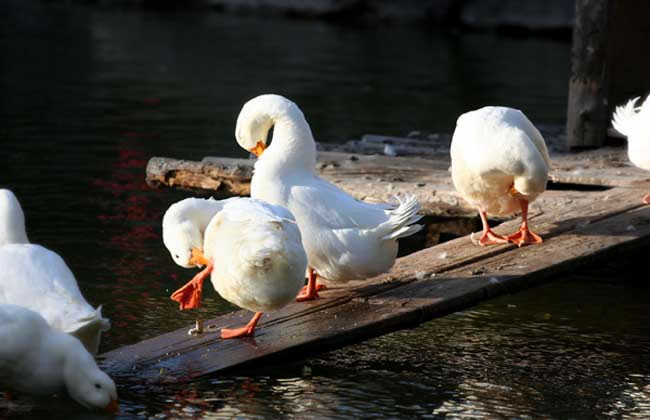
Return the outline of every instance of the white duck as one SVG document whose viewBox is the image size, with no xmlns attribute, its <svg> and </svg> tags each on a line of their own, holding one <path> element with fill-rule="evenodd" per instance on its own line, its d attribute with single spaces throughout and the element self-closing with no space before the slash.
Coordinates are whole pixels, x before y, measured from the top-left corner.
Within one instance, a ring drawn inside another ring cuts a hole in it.
<svg viewBox="0 0 650 420">
<path fill-rule="evenodd" d="M 199 264 L 207 264 L 206 268 L 182 288 L 173 294 L 172 298 L 180 303 L 182 309 L 198 307 L 203 282 L 210 273 L 213 286 L 222 297 L 232 303 L 257 313 L 245 327 L 221 330 L 221 337 L 225 339 L 253 335 L 257 323 L 264 312 L 278 309 L 293 300 L 304 283 L 307 258 L 301 242 L 300 232 L 293 216 L 287 209 L 250 198 L 234 198 L 221 201 L 212 200 L 188 199 L 172 205 L 165 215 L 163 221 L 163 240 L 175 261 L 182 266 L 191 266 Z M 213 216 L 206 227 L 204 222 L 209 216 Z"/>
<path fill-rule="evenodd" d="M 0 247 L 0 303 L 16 304 L 38 312 L 52 327 L 77 337 L 91 354 L 97 354 L 102 332 L 109 330 L 110 322 L 101 316 L 101 306 L 96 309 L 92 308 L 83 297 L 73 274 L 59 255 L 41 246 L 28 243 L 23 223 L 15 223 L 24 219 L 22 210 L 13 193 L 7 190 L 0 190 L 0 231 L 4 233 L 0 240 L 6 244 Z M 17 240 L 23 243 L 12 243 Z"/>
<path fill-rule="evenodd" d="M 211 273 L 213 266 L 204 255 L 204 238 L 205 230 L 210 221 L 223 207 L 228 201 L 240 199 L 236 197 L 225 200 L 221 200 L 193 198 L 188 198 L 175 203 L 170 206 L 163 216 L 162 229 L 163 242 L 175 263 L 184 268 L 207 266 L 189 282 L 171 295 L 171 299 L 179 302 L 181 310 L 199 308 L 201 299 L 203 282 Z M 190 329 L 188 333 L 192 335 L 202 333 L 202 320 L 198 319 L 195 328 Z"/>
<path fill-rule="evenodd" d="M 541 243 L 543 239 L 528 229 L 528 204 L 545 191 L 550 163 L 548 152 L 542 135 L 521 111 L 505 107 L 490 106 L 463 114 L 458 119 L 451 146 L 451 168 L 453 183 L 460 194 L 468 201 L 477 207 L 483 224 L 483 232 L 478 243 L 483 245 L 513 242 L 519 246 L 529 243 Z M 506 237 L 494 233 L 489 227 L 486 213 L 501 215 L 511 214 L 521 208 L 522 225 L 517 233 Z"/>
<path fill-rule="evenodd" d="M 631 162 L 638 167 L 646 170 L 650 170 L 650 94 L 640 107 L 635 107 L 639 97 L 632 99 L 625 105 L 617 107 L 614 113 L 612 123 L 616 130 L 627 137 L 628 141 L 628 156 Z M 650 192 L 642 198 L 643 203 L 650 204 Z"/>
<path fill-rule="evenodd" d="M 103 409 L 110 413 L 115 413 L 118 409 L 117 394 L 114 382 L 102 371 L 97 366 L 94 359 L 78 340 L 49 326 L 47 322 L 37 313 L 24 307 L 10 304 L 0 304 L 0 373 L 0 389 L 25 393 L 35 395 L 46 396 L 66 390 L 69 395 L 80 404 L 89 409 Z"/>
<path fill-rule="evenodd" d="M 187 268 L 205 265 L 209 262 L 203 255 L 204 236 L 206 228 L 214 216 L 223 209 L 224 205 L 243 198 L 237 197 L 222 200 L 194 198 L 188 198 L 172 204 L 164 214 L 162 224 L 162 230 L 163 242 L 175 262 L 182 267 Z"/>
<path fill-rule="evenodd" d="M 397 239 L 408 236 L 420 230 L 422 226 L 413 224 L 421 218 L 417 213 L 421 206 L 413 196 L 399 201 L 398 205 L 372 204 L 357 200 L 332 184 L 322 179 L 315 173 L 316 147 L 310 128 L 303 114 L 296 104 L 279 95 L 262 95 L 248 101 L 243 107 L 237 119 L 236 138 L 239 145 L 258 156 L 251 185 L 251 196 L 288 208 L 294 215 L 300 229 L 309 261 L 308 284 L 298 296 L 298 301 L 316 299 L 319 286 L 316 282 L 317 276 L 331 282 L 339 282 L 370 277 L 388 271 L 394 263 L 398 248 Z M 272 143 L 267 147 L 268 131 L 274 127 Z"/>
</svg>

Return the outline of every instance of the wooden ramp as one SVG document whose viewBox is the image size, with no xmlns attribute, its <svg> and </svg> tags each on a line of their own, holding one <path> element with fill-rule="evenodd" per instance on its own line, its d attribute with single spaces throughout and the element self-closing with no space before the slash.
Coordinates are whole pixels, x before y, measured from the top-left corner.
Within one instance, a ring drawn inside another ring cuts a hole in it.
<svg viewBox="0 0 650 420">
<path fill-rule="evenodd" d="M 333 288 L 322 293 L 322 299 L 307 303 L 293 303 L 282 310 L 264 315 L 253 339 L 220 340 L 218 332 L 221 327 L 244 325 L 252 315 L 248 311 L 239 311 L 207 321 L 208 331 L 199 337 L 188 336 L 186 328 L 105 353 L 101 365 L 120 383 L 164 383 L 186 381 L 231 369 L 279 360 L 297 360 L 421 323 L 474 305 L 489 298 L 533 286 L 590 263 L 598 258 L 605 258 L 650 245 L 650 206 L 641 205 L 641 198 L 645 191 L 637 188 L 616 187 L 605 191 L 589 191 L 575 192 L 581 198 L 532 213 L 531 225 L 545 240 L 542 245 L 517 248 L 509 244 L 483 248 L 472 244 L 469 237 L 464 237 L 399 258 L 390 273 L 341 288 Z M 504 223 L 495 229 L 500 233 L 510 233 L 518 227 L 518 220 Z"/>
</svg>

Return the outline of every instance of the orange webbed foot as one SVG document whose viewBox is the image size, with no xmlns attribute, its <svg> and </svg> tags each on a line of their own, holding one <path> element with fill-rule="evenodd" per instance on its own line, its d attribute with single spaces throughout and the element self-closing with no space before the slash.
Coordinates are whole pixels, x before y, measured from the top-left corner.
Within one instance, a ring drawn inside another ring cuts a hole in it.
<svg viewBox="0 0 650 420">
<path fill-rule="evenodd" d="M 202 284 L 197 284 L 192 280 L 186 284 L 182 287 L 177 290 L 171 295 L 171 299 L 179 303 L 180 305 L 180 310 L 191 309 L 199 308 L 202 294 Z"/>
<path fill-rule="evenodd" d="M 256 325 L 263 313 L 261 312 L 257 312 L 245 327 L 230 329 L 225 328 L 221 330 L 221 339 L 227 339 L 245 337 L 253 337 Z"/>
<path fill-rule="evenodd" d="M 186 284 L 171 295 L 171 299 L 179 303 L 181 310 L 199 308 L 202 295 L 203 282 L 204 282 L 214 268 L 212 260 L 210 260 L 205 268 Z"/>
<path fill-rule="evenodd" d="M 642 202 L 645 204 L 650 204 L 650 193 L 647 194 L 643 197 Z"/>
<path fill-rule="evenodd" d="M 320 284 L 316 284 L 316 291 L 326 290 L 327 288 L 327 286 L 319 283 Z M 309 286 L 307 285 L 306 285 L 300 290 L 299 295 L 308 293 Z"/>
<path fill-rule="evenodd" d="M 312 289 L 311 292 L 307 286 L 304 287 L 296 297 L 296 302 L 301 302 L 319 299 L 320 297 L 317 291 L 318 289 L 317 287 Z"/>
<path fill-rule="evenodd" d="M 474 244 L 478 244 L 482 246 L 492 245 L 503 244 L 509 243 L 508 239 L 501 235 L 494 233 L 490 227 L 489 224 L 486 211 L 479 207 L 478 211 L 482 222 L 483 230 L 482 234 L 478 241 L 474 239 L 474 233 L 470 237 Z"/>
<path fill-rule="evenodd" d="M 482 246 L 494 245 L 501 244 L 505 244 L 510 242 L 507 237 L 494 233 L 491 229 L 487 229 L 489 230 L 483 232 L 481 236 L 476 243 Z"/>
<path fill-rule="evenodd" d="M 519 247 L 525 244 L 539 244 L 543 242 L 543 239 L 538 235 L 531 231 L 526 227 L 521 227 L 520 230 L 513 234 L 508 236 L 508 240 Z"/>
<path fill-rule="evenodd" d="M 254 327 L 252 328 L 245 326 L 245 327 L 230 329 L 221 329 L 221 339 L 228 339 L 244 337 L 252 337 L 254 334 Z"/>
<path fill-rule="evenodd" d="M 326 286 L 322 284 L 317 284 L 317 278 L 318 276 L 313 268 L 310 267 L 308 271 L 308 284 L 302 288 L 298 295 L 297 294 L 296 301 L 299 302 L 314 300 L 320 298 L 318 291 L 326 288 Z"/>
</svg>

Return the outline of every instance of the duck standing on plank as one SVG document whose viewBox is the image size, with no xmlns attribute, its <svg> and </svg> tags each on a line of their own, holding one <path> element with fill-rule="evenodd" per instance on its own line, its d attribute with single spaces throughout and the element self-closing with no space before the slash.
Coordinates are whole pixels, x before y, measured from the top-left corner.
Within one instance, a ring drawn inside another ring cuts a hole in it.
<svg viewBox="0 0 650 420">
<path fill-rule="evenodd" d="M 489 106 L 461 115 L 458 119 L 451 146 L 451 167 L 452 179 L 456 189 L 466 200 L 477 207 L 483 224 L 483 232 L 478 241 L 481 246 L 511 242 L 518 245 L 542 243 L 542 238 L 528 228 L 528 205 L 545 191 L 550 165 L 550 160 L 544 139 L 540 133 L 521 111 L 505 107 Z M 493 232 L 488 225 L 487 213 L 502 216 L 510 214 L 520 209 L 522 221 L 519 231 L 509 236 L 502 236 Z"/>
<path fill-rule="evenodd" d="M 393 266 L 398 250 L 397 239 L 411 235 L 419 231 L 423 226 L 415 224 L 422 216 L 417 214 L 421 204 L 412 196 L 398 199 L 398 204 L 371 204 L 356 199 L 332 184 L 320 178 L 315 172 L 316 160 L 316 147 L 310 128 L 302 112 L 295 103 L 279 95 L 261 95 L 250 100 L 243 107 L 237 119 L 236 140 L 241 147 L 257 155 L 251 186 L 251 196 L 288 208 L 295 217 L 301 232 L 303 244 L 308 257 L 308 284 L 297 297 L 298 302 L 318 298 L 318 291 L 322 286 L 316 282 L 317 276 L 328 282 L 343 282 L 355 279 L 362 279 L 386 272 Z M 268 133 L 273 126 L 273 142 L 268 146 Z"/>
<path fill-rule="evenodd" d="M 211 273 L 213 266 L 204 255 L 204 236 L 206 228 L 212 219 L 223 207 L 230 200 L 236 200 L 240 198 L 233 198 L 226 200 L 221 200 L 194 198 L 187 198 L 171 205 L 165 213 L 163 218 L 162 227 L 163 242 L 175 263 L 184 268 L 205 267 L 193 279 L 180 289 L 172 294 L 172 299 L 179 302 L 181 310 L 200 307 L 203 282 Z M 198 319 L 195 327 L 187 331 L 190 335 L 203 333 L 202 320 Z"/>
<path fill-rule="evenodd" d="M 0 246 L 0 303 L 16 304 L 37 312 L 54 328 L 77 337 L 91 354 L 96 354 L 99 348 L 102 333 L 110 329 L 110 321 L 101 315 L 101 306 L 95 309 L 83 297 L 73 274 L 64 261 L 58 254 L 39 245 L 28 243 L 24 225 L 24 215 L 21 207 L 15 196 L 10 190 L 0 189 L 0 243 L 5 244 Z"/>
<path fill-rule="evenodd" d="M 617 107 L 614 113 L 612 123 L 616 130 L 627 137 L 628 141 L 628 157 L 633 164 L 641 169 L 650 170 L 650 94 L 640 107 L 636 107 L 639 97 L 632 99 L 622 106 Z M 643 197 L 642 202 L 646 204 L 650 204 L 650 192 Z"/>
<path fill-rule="evenodd" d="M 209 276 L 216 291 L 226 300 L 236 305 L 254 312 L 254 316 L 245 327 L 221 330 L 221 337 L 225 339 L 248 336 L 253 336 L 257 324 L 263 313 L 281 308 L 293 300 L 304 283 L 307 260 L 302 244 L 300 231 L 292 214 L 285 208 L 249 198 L 233 198 L 221 201 L 194 199 L 187 199 L 172 205 L 165 215 L 163 221 L 163 240 L 175 261 L 182 266 L 207 264 L 205 269 L 172 295 L 172 299 L 180 303 L 181 310 L 199 307 L 203 281 Z M 209 224 L 204 224 L 209 217 Z"/>
</svg>

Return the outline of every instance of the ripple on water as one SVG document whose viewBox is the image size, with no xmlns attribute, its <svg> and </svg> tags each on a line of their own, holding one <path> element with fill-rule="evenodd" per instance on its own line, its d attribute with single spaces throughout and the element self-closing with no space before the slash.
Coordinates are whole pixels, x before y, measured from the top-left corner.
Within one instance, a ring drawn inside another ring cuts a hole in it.
<svg viewBox="0 0 650 420">
<path fill-rule="evenodd" d="M 121 419 L 140 418 L 220 419 L 225 418 L 417 418 L 554 419 L 611 418 L 642 419 L 650 417 L 650 362 L 646 356 L 650 344 L 650 312 L 626 313 L 624 323 L 612 319 L 611 315 L 630 308 L 642 309 L 643 289 L 630 284 L 620 291 L 618 284 L 600 283 L 582 279 L 570 279 L 482 304 L 474 309 L 436 320 L 411 330 L 400 331 L 301 362 L 297 362 L 236 376 L 222 376 L 193 383 L 161 387 L 149 386 L 119 387 L 122 406 Z M 13 418 L 33 418 L 44 412 L 41 404 L 27 404 L 12 409 Z M 75 418 L 89 418 L 60 401 L 52 409 Z M 611 288 L 619 289 L 620 301 L 612 303 Z M 611 307 L 603 313 L 606 303 Z"/>
<path fill-rule="evenodd" d="M 535 122 L 563 124 L 570 43 L 530 37 L 522 39 L 481 34 L 455 34 L 452 38 L 411 26 L 356 28 L 310 21 L 240 17 L 217 14 L 156 14 L 73 7 L 27 0 L 0 2 L 6 67 L 0 66 L 3 155 L 0 183 L 15 190 L 25 208 L 29 238 L 60 253 L 72 268 L 87 299 L 101 305 L 114 326 L 101 342 L 103 351 L 191 324 L 196 313 L 180 313 L 168 295 L 195 273 L 175 266 L 160 241 L 160 220 L 167 206 L 192 193 L 150 189 L 143 181 L 146 160 L 153 155 L 197 159 L 209 154 L 244 156 L 233 140 L 236 112 L 245 100 L 271 87 L 295 99 L 304 108 L 318 140 L 343 140 L 370 130 L 399 136 L 413 129 L 448 131 L 460 113 L 490 102 L 524 109 Z M 164 387 L 120 386 L 121 419 L 314 418 L 616 418 L 635 419 L 650 418 L 648 357 L 650 315 L 647 286 L 633 282 L 621 272 L 634 258 L 625 263 L 595 270 L 578 278 L 489 302 L 474 309 L 295 364 L 237 376 L 223 376 L 190 384 Z M 105 417 L 87 413 L 62 398 L 42 401 L 22 398 L 10 403 L 0 398 L 0 415 L 22 420 L 42 418 L 89 419 Z M 201 316 L 212 316 L 232 309 L 207 287 Z M 297 49 L 290 54 L 277 54 L 289 44 Z"/>
</svg>

